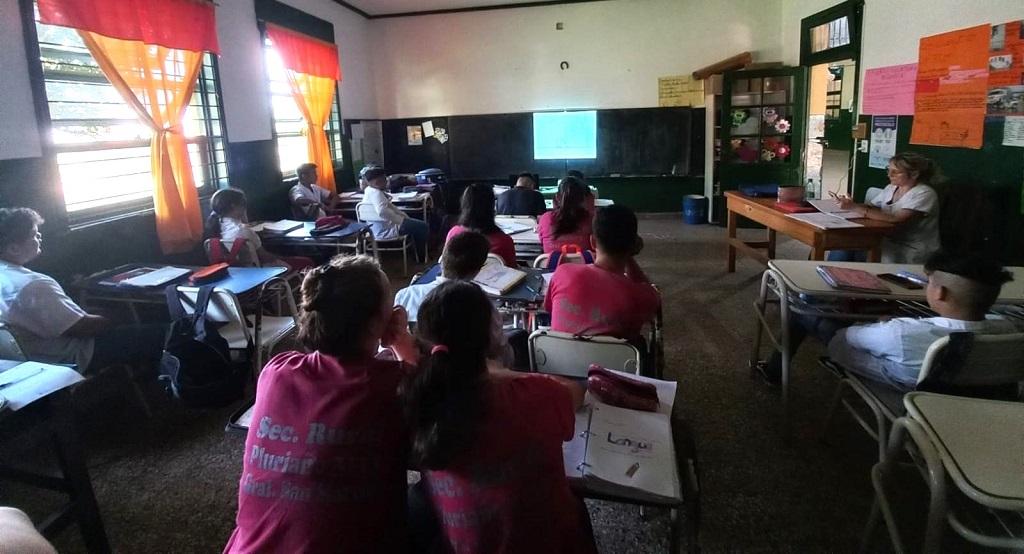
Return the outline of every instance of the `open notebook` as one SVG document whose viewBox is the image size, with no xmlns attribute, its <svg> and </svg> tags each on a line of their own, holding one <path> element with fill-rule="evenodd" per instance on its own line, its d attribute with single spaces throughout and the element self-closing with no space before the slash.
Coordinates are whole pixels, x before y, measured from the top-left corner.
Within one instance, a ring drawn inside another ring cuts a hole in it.
<svg viewBox="0 0 1024 554">
<path fill-rule="evenodd" d="M 863 217 L 862 215 L 854 211 L 841 209 L 838 204 L 834 199 L 808 199 L 807 202 L 820 212 L 847 219 L 854 219 Z"/>
<path fill-rule="evenodd" d="M 605 494 L 661 503 L 679 502 L 682 497 L 678 467 L 670 420 L 677 383 L 623 374 L 630 378 L 653 383 L 657 389 L 660 403 L 658 412 L 645 412 L 620 408 L 601 403 L 588 394 L 586 404 L 576 415 L 576 428 L 573 440 L 563 445 L 563 458 L 567 477 L 584 481 L 587 489 Z"/>
<path fill-rule="evenodd" d="M 503 264 L 486 264 L 472 281 L 478 285 L 488 294 L 498 296 L 504 294 L 513 288 L 526 278 L 527 274 L 520 270 L 508 267 Z"/>
</svg>

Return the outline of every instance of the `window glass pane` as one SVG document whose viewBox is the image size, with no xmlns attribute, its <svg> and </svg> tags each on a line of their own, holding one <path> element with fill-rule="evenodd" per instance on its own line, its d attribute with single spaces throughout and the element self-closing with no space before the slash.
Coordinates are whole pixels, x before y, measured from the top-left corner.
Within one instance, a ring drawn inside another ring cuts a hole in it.
<svg viewBox="0 0 1024 554">
<path fill-rule="evenodd" d="M 849 45 L 851 41 L 849 29 L 848 16 L 843 16 L 827 23 L 811 28 L 810 33 L 811 53 L 816 53 L 829 49 Z"/>
<path fill-rule="evenodd" d="M 87 219 L 89 209 L 102 208 L 107 212 L 121 204 L 151 199 L 153 191 L 149 145 L 152 133 L 106 78 L 74 29 L 39 24 L 37 10 L 36 25 L 46 98 L 52 124 L 50 139 L 54 147 L 62 187 L 68 212 Z M 203 67 L 184 119 L 185 135 L 190 138 L 189 152 L 197 187 L 215 186 L 224 179 L 226 165 L 221 152 L 219 163 L 214 163 L 213 144 L 220 145 L 221 129 L 213 59 L 208 53 L 203 60 Z M 168 74 L 184 74 L 183 60 L 171 59 L 164 69 Z"/>
</svg>

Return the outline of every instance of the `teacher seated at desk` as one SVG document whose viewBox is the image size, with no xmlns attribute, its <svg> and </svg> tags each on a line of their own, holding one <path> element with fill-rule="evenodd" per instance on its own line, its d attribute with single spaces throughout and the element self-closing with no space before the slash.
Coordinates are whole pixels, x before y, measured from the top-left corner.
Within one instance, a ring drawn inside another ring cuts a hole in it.
<svg viewBox="0 0 1024 554">
<path fill-rule="evenodd" d="M 929 185 L 936 177 L 939 170 L 933 161 L 919 154 L 908 152 L 891 157 L 888 167 L 889 185 L 879 194 L 865 204 L 854 203 L 849 197 L 838 197 L 837 201 L 842 209 L 858 212 L 865 218 L 896 224 L 894 231 L 883 239 L 881 258 L 882 263 L 923 263 L 929 255 L 940 249 L 939 228 L 939 199 L 935 190 Z M 836 251 L 829 254 L 828 261 L 866 261 L 862 252 Z"/>
<path fill-rule="evenodd" d="M 58 364 L 76 364 L 78 371 L 84 374 L 117 364 L 131 364 L 136 368 L 155 368 L 163 350 L 166 328 L 164 324 L 116 325 L 104 316 L 88 313 L 74 302 L 53 278 L 23 267 L 41 254 L 41 235 L 37 227 L 44 222 L 36 211 L 26 208 L 1 208 L 0 213 L 0 321 L 10 327 L 26 357 L 33 361 Z"/>
</svg>

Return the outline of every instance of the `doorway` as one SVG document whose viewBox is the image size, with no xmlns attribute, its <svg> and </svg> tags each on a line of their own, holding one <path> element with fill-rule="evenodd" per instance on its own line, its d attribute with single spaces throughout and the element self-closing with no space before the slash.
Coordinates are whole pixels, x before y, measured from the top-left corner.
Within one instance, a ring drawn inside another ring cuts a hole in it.
<svg viewBox="0 0 1024 554">
<path fill-rule="evenodd" d="M 801 20 L 801 66 L 807 68 L 808 74 L 806 129 L 802 172 L 807 198 L 826 198 L 832 195 L 851 195 L 856 141 L 852 137 L 856 122 L 857 98 L 859 75 L 860 29 L 863 0 L 849 0 Z"/>
</svg>

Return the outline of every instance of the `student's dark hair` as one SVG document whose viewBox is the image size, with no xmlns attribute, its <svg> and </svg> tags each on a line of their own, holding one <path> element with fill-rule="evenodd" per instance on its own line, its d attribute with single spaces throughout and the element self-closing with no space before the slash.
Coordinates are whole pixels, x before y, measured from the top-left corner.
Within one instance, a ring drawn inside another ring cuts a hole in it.
<svg viewBox="0 0 1024 554">
<path fill-rule="evenodd" d="M 210 201 L 211 211 L 206 221 L 204 229 L 204 238 L 209 238 L 220 237 L 222 233 L 220 218 L 233 210 L 237 207 L 246 205 L 246 198 L 245 194 L 242 190 L 235 188 L 225 188 L 214 193 Z"/>
<path fill-rule="evenodd" d="M 568 170 L 566 173 L 567 176 L 576 178 L 583 182 L 586 180 L 583 172 L 579 170 Z"/>
<path fill-rule="evenodd" d="M 614 256 L 622 256 L 631 255 L 637 250 L 637 234 L 638 224 L 637 219 L 632 210 L 622 204 L 614 204 L 609 206 L 598 209 L 594 219 L 593 234 L 598 245 L 603 251 Z"/>
<path fill-rule="evenodd" d="M 377 164 L 369 164 L 360 169 L 360 177 L 368 182 L 380 177 L 386 177 L 387 173 L 384 167 Z"/>
<path fill-rule="evenodd" d="M 0 252 L 4 251 L 9 245 L 25 241 L 32 237 L 32 228 L 44 223 L 43 219 L 34 209 L 20 207 L 18 208 L 0 208 Z"/>
<path fill-rule="evenodd" d="M 470 448 L 475 440 L 479 424 L 487 408 L 483 389 L 487 372 L 486 358 L 490 347 L 493 306 L 485 294 L 474 284 L 462 281 L 448 281 L 435 288 L 425 299 L 419 310 L 417 328 L 419 336 L 432 346 L 431 354 L 421 360 L 419 369 L 400 387 L 406 418 L 411 434 L 411 460 L 414 466 L 427 469 L 442 469 L 460 454 Z"/>
<path fill-rule="evenodd" d="M 916 173 L 916 182 L 924 184 L 934 184 L 938 181 L 940 176 L 939 169 L 936 163 L 929 158 L 915 152 L 904 152 L 896 154 L 889 161 L 910 175 Z"/>
<path fill-rule="evenodd" d="M 296 169 L 296 176 L 300 175 L 308 171 L 314 171 L 317 169 L 317 165 L 311 162 L 307 162 L 299 165 Z"/>
<path fill-rule="evenodd" d="M 469 279 L 476 275 L 486 262 L 490 248 L 490 241 L 482 234 L 475 231 L 467 230 L 457 235 L 447 242 L 442 253 L 441 262 L 443 276 L 449 279 Z"/>
<path fill-rule="evenodd" d="M 478 231 L 487 235 L 500 230 L 495 223 L 495 196 L 491 185 L 475 183 L 468 186 L 464 191 L 461 197 L 461 209 L 459 224 L 470 229 Z"/>
<path fill-rule="evenodd" d="M 997 299 L 1003 284 L 1013 280 L 1013 276 L 1011 272 L 1005 270 L 998 261 L 978 253 L 960 253 L 956 254 L 941 250 L 932 254 L 925 262 L 924 267 L 926 274 L 933 275 L 936 271 L 957 276 L 970 281 L 969 290 L 961 291 L 962 300 L 974 311 L 979 312 L 987 311 Z"/>
<path fill-rule="evenodd" d="M 589 214 L 584 206 L 587 188 L 580 180 L 574 177 L 565 177 L 560 181 L 553 214 L 555 236 L 576 232 L 581 224 Z"/>
<path fill-rule="evenodd" d="M 378 316 L 385 296 L 390 291 L 390 286 L 378 263 L 372 258 L 364 255 L 352 256 L 335 256 L 329 263 L 308 271 L 301 285 L 301 304 L 299 318 L 298 340 L 306 349 L 319 351 L 341 359 L 354 358 L 362 355 L 362 342 L 370 322 Z"/>
</svg>

